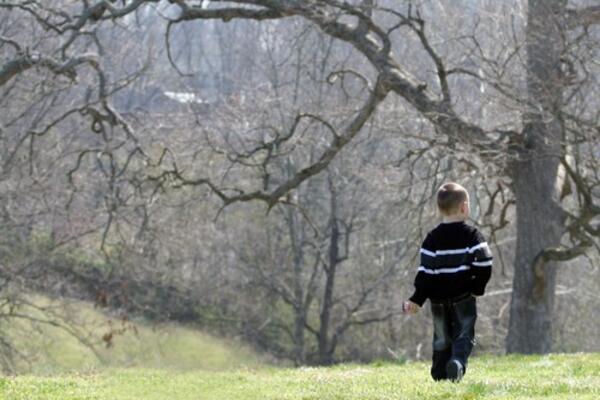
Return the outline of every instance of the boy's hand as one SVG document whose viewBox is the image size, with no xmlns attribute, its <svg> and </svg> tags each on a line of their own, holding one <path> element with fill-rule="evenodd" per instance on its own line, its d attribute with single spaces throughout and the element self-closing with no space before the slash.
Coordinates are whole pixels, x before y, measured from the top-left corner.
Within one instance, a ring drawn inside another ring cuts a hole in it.
<svg viewBox="0 0 600 400">
<path fill-rule="evenodd" d="M 420 307 L 420 306 L 413 302 L 409 300 L 404 302 L 402 306 L 402 310 L 404 314 L 415 314 L 419 311 Z"/>
</svg>

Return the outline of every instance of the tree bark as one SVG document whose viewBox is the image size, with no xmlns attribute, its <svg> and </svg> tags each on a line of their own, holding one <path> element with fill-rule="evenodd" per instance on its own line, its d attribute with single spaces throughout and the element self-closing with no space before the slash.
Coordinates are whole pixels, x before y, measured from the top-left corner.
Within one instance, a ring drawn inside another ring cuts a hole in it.
<svg viewBox="0 0 600 400">
<path fill-rule="evenodd" d="M 294 327 L 293 336 L 294 346 L 293 355 L 295 365 L 302 365 L 306 362 L 305 351 L 305 328 L 307 312 L 304 302 L 304 290 L 302 284 L 302 270 L 304 263 L 304 255 L 301 241 L 302 241 L 300 229 L 300 225 L 294 212 L 291 209 L 286 211 L 291 244 L 293 252 L 293 264 L 294 284 L 293 288 L 294 294 Z"/>
<path fill-rule="evenodd" d="M 326 280 L 325 284 L 322 307 L 320 315 L 320 323 L 318 339 L 319 365 L 329 365 L 334 362 L 333 355 L 335 348 L 330 339 L 329 330 L 331 315 L 331 310 L 333 306 L 333 299 L 335 280 L 337 270 L 337 266 L 340 261 L 339 248 L 340 233 L 337 218 L 337 194 L 329 177 L 330 207 L 330 225 L 331 229 L 328 259 L 328 266 L 324 268 Z"/>
<path fill-rule="evenodd" d="M 552 346 L 552 317 L 554 305 L 556 278 L 556 266 L 554 262 L 546 262 L 540 255 L 544 249 L 558 245 L 564 230 L 564 218 L 560 205 L 556 184 L 562 146 L 563 133 L 558 111 L 562 105 L 563 85 L 560 69 L 564 43 L 561 20 L 565 14 L 566 0 L 530 0 L 526 35 L 527 57 L 528 112 L 524 114 L 522 142 L 510 170 L 516 200 L 517 238 L 510 319 L 506 347 L 508 353 L 548 353 Z"/>
</svg>

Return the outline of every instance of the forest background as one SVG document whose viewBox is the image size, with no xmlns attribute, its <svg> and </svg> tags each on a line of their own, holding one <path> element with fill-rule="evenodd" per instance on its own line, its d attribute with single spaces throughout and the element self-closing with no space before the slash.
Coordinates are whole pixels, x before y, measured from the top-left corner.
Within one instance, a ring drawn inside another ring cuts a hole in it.
<svg viewBox="0 0 600 400">
<path fill-rule="evenodd" d="M 432 332 L 427 309 L 416 319 L 401 315 L 401 303 L 411 293 L 421 239 L 439 221 L 432 198 L 442 181 L 457 180 L 471 193 L 472 219 L 489 240 L 495 256 L 493 279 L 479 305 L 477 353 L 599 352 L 600 225 L 599 40 L 600 7 L 594 1 L 531 0 L 381 1 L 187 1 L 183 0 L 65 1 L 1 0 L 0 11 L 0 360 L 4 371 L 12 371 L 17 360 L 35 361 L 35 355 L 19 346 L 8 328 L 18 321 L 62 327 L 89 346 L 109 346 L 131 332 L 126 321 L 175 322 L 248 343 L 257 350 L 297 365 L 355 361 L 428 359 Z M 88 327 L 77 312 L 81 300 L 91 302 L 122 324 Z"/>
</svg>

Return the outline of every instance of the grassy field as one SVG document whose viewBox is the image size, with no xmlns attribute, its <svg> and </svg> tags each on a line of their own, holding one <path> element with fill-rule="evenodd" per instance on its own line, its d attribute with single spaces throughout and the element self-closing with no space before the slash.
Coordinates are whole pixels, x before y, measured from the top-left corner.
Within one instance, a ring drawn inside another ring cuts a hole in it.
<svg viewBox="0 0 600 400">
<path fill-rule="evenodd" d="M 465 379 L 459 384 L 432 382 L 427 363 L 344 365 L 327 368 L 277 368 L 267 365 L 261 357 L 239 343 L 215 338 L 192 329 L 174 325 L 149 325 L 142 322 L 123 321 L 102 313 L 87 303 L 55 301 L 40 297 L 31 300 L 48 310 L 56 309 L 62 319 L 77 321 L 75 331 L 33 321 L 49 318 L 48 312 L 41 313 L 34 307 L 20 309 L 22 313 L 32 318 L 16 319 L 0 328 L 27 360 L 17 363 L 14 376 L 0 376 L 0 400 L 22 400 L 151 399 L 188 400 L 217 399 L 229 400 L 244 399 L 408 399 L 431 400 L 460 399 L 579 399 L 600 400 L 600 353 L 539 356 L 478 357 L 472 359 Z M 116 332 L 108 348 L 101 337 L 108 332 Z"/>
<path fill-rule="evenodd" d="M 4 377 L 0 379 L 0 398 L 9 400 L 92 399 L 171 399 L 191 400 L 214 399 L 234 400 L 239 399 L 415 399 L 423 400 L 470 399 L 600 399 L 600 354 L 574 354 L 570 355 L 490 357 L 473 358 L 464 380 L 459 384 L 431 382 L 427 363 L 409 363 L 402 365 L 347 365 L 325 368 L 280 369 L 264 367 L 226 371 L 179 371 L 140 369 L 105 369 L 101 371 L 45 377 L 31 376 Z"/>
</svg>

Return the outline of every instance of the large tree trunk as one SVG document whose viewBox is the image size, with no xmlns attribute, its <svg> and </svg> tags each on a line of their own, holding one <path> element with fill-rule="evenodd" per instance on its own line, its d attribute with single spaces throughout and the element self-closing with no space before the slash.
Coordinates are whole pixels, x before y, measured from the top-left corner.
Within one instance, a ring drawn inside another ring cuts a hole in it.
<svg viewBox="0 0 600 400">
<path fill-rule="evenodd" d="M 552 348 L 552 316 L 554 304 L 556 277 L 556 265 L 552 262 L 544 262 L 539 255 L 544 249 L 558 245 L 564 229 L 564 220 L 559 203 L 556 186 L 558 169 L 560 164 L 562 129 L 558 115 L 562 102 L 562 83 L 560 58 L 565 46 L 560 25 L 566 3 L 564 0 L 530 0 L 526 36 L 528 57 L 527 61 L 528 107 L 529 111 L 524 114 L 524 130 L 518 158 L 511 164 L 511 173 L 516 201 L 517 225 L 517 242 L 510 319 L 506 347 L 508 353 L 548 353 Z"/>
<path fill-rule="evenodd" d="M 543 249 L 558 244 L 562 233 L 563 221 L 552 201 L 553 185 L 556 177 L 557 161 L 549 159 L 524 161 L 519 163 L 513 179 L 516 198 L 517 222 L 517 243 L 509 328 L 506 347 L 508 353 L 546 353 L 551 350 L 552 340 L 552 316 L 554 304 L 556 269 L 555 263 L 536 263 L 536 258 Z"/>
</svg>

